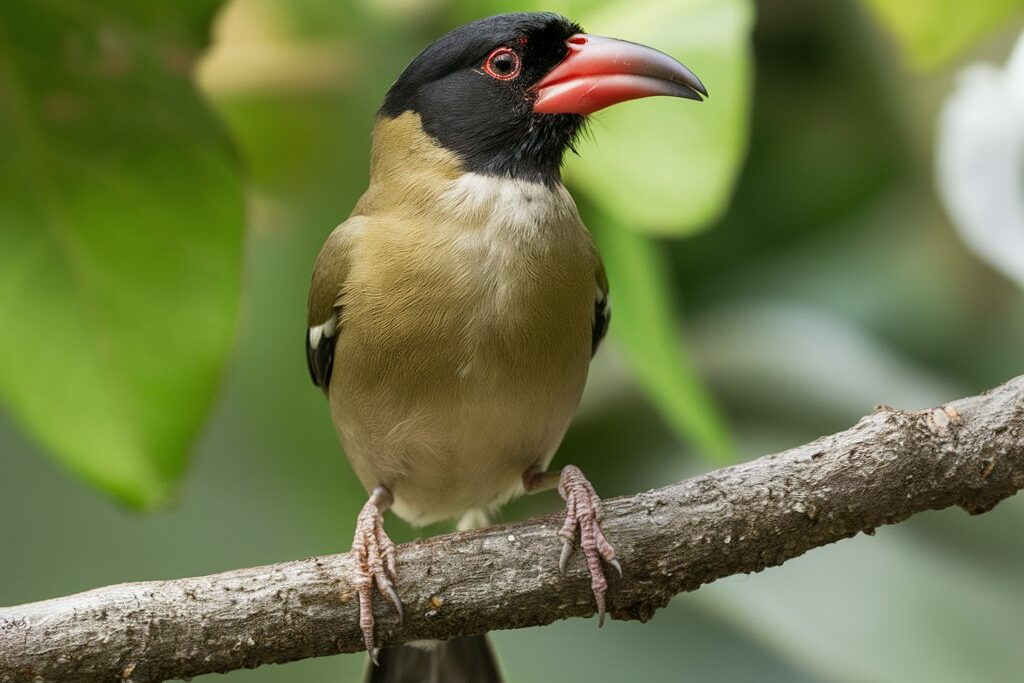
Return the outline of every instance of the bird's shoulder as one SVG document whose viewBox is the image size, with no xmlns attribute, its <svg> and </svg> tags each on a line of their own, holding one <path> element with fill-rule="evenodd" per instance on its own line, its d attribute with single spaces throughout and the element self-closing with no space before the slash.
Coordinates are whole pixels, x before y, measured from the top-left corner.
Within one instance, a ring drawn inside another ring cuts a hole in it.
<svg viewBox="0 0 1024 683">
<path fill-rule="evenodd" d="M 342 287 L 352 264 L 352 254 L 356 244 L 367 228 L 368 218 L 362 215 L 354 215 L 333 230 L 326 239 L 316 259 L 311 280 L 307 309 L 307 321 L 310 326 L 322 323 L 333 314 L 338 305 Z"/>
<path fill-rule="evenodd" d="M 332 373 L 334 350 L 339 330 L 343 290 L 352 262 L 352 251 L 366 228 L 367 219 L 360 215 L 354 215 L 333 230 L 326 240 L 315 262 L 307 303 L 307 327 L 305 331 L 305 344 L 308 370 L 314 384 L 326 390 Z"/>
</svg>

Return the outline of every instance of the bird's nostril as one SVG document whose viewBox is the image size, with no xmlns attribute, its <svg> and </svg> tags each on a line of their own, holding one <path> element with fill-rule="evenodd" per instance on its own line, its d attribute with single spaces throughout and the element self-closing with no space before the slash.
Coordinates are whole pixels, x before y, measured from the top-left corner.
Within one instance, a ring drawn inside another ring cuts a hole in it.
<svg viewBox="0 0 1024 683">
<path fill-rule="evenodd" d="M 587 42 L 587 37 L 582 35 L 577 35 L 572 37 L 567 41 L 571 44 L 578 45 L 585 45 Z"/>
</svg>

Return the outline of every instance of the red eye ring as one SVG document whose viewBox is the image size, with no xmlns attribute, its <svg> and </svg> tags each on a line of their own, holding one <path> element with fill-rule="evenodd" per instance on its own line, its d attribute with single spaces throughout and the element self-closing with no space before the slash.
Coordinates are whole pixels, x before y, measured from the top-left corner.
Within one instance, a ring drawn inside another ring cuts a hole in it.
<svg viewBox="0 0 1024 683">
<path fill-rule="evenodd" d="M 515 78 L 520 74 L 521 68 L 521 58 L 513 49 L 506 47 L 501 47 L 492 51 L 488 56 L 483 66 L 483 71 L 490 76 L 498 80 L 510 80 Z"/>
</svg>

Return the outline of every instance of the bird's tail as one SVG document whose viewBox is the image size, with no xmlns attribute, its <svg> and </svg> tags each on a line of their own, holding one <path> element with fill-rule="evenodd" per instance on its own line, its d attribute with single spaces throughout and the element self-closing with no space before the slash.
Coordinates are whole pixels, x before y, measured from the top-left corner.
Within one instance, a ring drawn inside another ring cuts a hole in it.
<svg viewBox="0 0 1024 683">
<path fill-rule="evenodd" d="M 455 638 L 447 641 L 432 641 L 381 649 L 378 654 L 379 666 L 370 665 L 364 683 L 501 683 L 502 679 L 493 650 L 486 635 Z"/>
</svg>

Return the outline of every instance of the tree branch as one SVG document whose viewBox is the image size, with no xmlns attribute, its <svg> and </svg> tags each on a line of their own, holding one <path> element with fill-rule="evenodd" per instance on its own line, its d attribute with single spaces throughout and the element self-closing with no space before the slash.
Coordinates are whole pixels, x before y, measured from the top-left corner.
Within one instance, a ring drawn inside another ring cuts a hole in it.
<svg viewBox="0 0 1024 683">
<path fill-rule="evenodd" d="M 759 571 L 826 544 L 902 520 L 918 512 L 958 505 L 973 514 L 986 511 L 1024 486 L 1024 379 L 1023 375 L 994 390 L 932 410 L 902 413 L 883 406 L 847 430 L 790 450 L 634 496 L 606 501 L 604 528 L 620 555 L 626 578 L 610 577 L 609 609 L 614 618 L 646 620 L 676 594 L 729 575 Z M 362 647 L 355 594 L 348 580 L 352 560 L 345 554 L 232 571 L 205 577 L 118 585 L 53 600 L 0 609 L 0 682 L 57 681 L 68 683 L 119 681 L 151 682 L 358 650 Z M 516 524 L 458 533 L 402 545 L 397 552 L 401 595 L 406 606 L 407 620 L 400 628 L 386 600 L 376 600 L 379 635 L 389 645 L 416 639 L 440 639 L 495 630 L 541 625 L 560 619 L 594 614 L 594 605 L 583 563 L 576 558 L 565 576 L 558 574 L 560 514 Z"/>
</svg>

